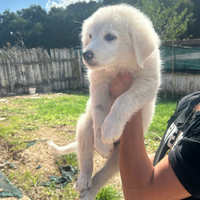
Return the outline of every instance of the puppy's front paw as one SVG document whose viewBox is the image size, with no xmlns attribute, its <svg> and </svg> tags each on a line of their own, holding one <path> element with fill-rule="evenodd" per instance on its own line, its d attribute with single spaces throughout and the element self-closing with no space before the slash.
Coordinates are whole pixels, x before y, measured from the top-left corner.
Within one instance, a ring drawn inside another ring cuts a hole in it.
<svg viewBox="0 0 200 200">
<path fill-rule="evenodd" d="M 115 120 L 105 120 L 105 121 L 101 129 L 102 136 L 102 140 L 104 144 L 110 144 L 115 142 L 119 139 L 120 139 L 123 129 L 116 120 L 116 123 Z"/>
<path fill-rule="evenodd" d="M 109 157 L 113 150 L 114 146 L 114 144 L 104 144 L 101 139 L 100 140 L 96 140 L 95 142 L 95 146 L 94 144 L 96 150 L 102 157 L 107 158 Z"/>
<path fill-rule="evenodd" d="M 79 177 L 76 183 L 76 191 L 82 192 L 83 191 L 91 188 L 92 186 L 92 180 L 91 176 L 83 175 L 85 176 L 79 176 Z"/>
</svg>

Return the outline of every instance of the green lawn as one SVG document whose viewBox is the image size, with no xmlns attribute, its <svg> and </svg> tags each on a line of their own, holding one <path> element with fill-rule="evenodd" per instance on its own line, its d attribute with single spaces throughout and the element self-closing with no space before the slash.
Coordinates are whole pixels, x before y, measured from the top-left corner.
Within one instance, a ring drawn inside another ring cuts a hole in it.
<svg viewBox="0 0 200 200">
<path fill-rule="evenodd" d="M 63 94 L 57 95 L 38 95 L 39 98 L 30 99 L 30 96 L 22 96 L 18 98 L 6 98 L 10 101 L 8 103 L 0 101 L 0 118 L 5 118 L 5 120 L 0 121 L 0 140 L 2 147 L 7 149 L 10 161 L 13 161 L 13 155 L 20 150 L 24 150 L 27 144 L 23 142 L 37 139 L 41 139 L 41 133 L 45 132 L 42 137 L 54 135 L 55 134 L 59 140 L 70 140 L 75 138 L 75 126 L 80 115 L 85 111 L 86 103 L 89 97 L 90 96 L 82 94 L 80 95 L 75 94 L 67 95 Z M 59 190 L 52 188 L 44 188 L 40 187 L 38 188 L 36 183 L 40 182 L 42 178 L 46 178 L 46 172 L 43 170 L 32 172 L 25 165 L 18 163 L 23 170 L 4 169 L 4 172 L 12 182 L 16 184 L 18 187 L 22 188 L 25 193 L 34 199 L 38 199 L 38 195 L 42 199 L 48 198 L 49 199 L 78 199 L 78 195 L 73 188 L 73 184 L 69 184 L 66 188 Z M 159 99 L 157 102 L 155 114 L 153 121 L 145 137 L 145 142 L 148 153 L 155 152 L 155 151 L 164 132 L 167 125 L 167 121 L 174 111 L 176 107 L 176 100 L 164 99 Z M 97 197 L 97 199 L 106 200 L 121 199 L 120 193 L 115 191 L 117 190 L 110 185 L 102 190 Z M 61 157 L 60 161 L 68 164 L 77 165 L 76 155 L 72 156 L 65 156 Z M 35 190 L 39 190 L 37 198 L 33 195 Z M 51 172 L 57 174 L 58 168 Z M 0 154 L 0 161 L 3 161 L 1 157 Z M 108 192 L 111 194 L 109 198 Z"/>
<path fill-rule="evenodd" d="M 155 113 L 151 124 L 146 135 L 145 136 L 145 142 L 147 150 L 150 153 L 154 153 L 158 147 L 160 141 L 164 133 L 167 126 L 167 122 L 170 117 L 174 112 L 175 111 L 178 99 L 179 98 L 172 99 L 166 98 L 168 99 L 158 99 L 156 104 Z"/>
<path fill-rule="evenodd" d="M 12 145 L 12 149 L 20 149 L 23 141 L 28 140 L 32 140 L 36 139 L 30 134 L 27 134 L 27 131 L 32 131 L 38 129 L 41 125 L 43 126 L 50 127 L 58 125 L 68 125 L 75 126 L 75 125 L 80 114 L 84 112 L 86 103 L 88 99 L 88 95 L 72 95 L 58 96 L 50 99 L 51 95 L 40 98 L 35 98 L 31 99 L 29 98 L 11 99 L 7 104 L 4 102 L 0 103 L 0 116 L 7 119 L 4 121 L 0 122 L 0 138 L 2 138 L 11 145 Z"/>
</svg>

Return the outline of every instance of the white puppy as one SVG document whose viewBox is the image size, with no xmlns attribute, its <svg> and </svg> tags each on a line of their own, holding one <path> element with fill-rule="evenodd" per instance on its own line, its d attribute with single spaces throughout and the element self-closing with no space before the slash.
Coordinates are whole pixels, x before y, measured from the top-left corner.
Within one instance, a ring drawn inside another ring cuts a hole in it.
<svg viewBox="0 0 200 200">
<path fill-rule="evenodd" d="M 83 23 L 82 36 L 84 62 L 89 69 L 88 74 L 90 85 L 90 93 L 91 97 L 87 104 L 86 113 L 81 116 L 77 125 L 77 142 L 71 144 L 63 147 L 59 147 L 53 143 L 50 144 L 58 154 L 66 154 L 77 150 L 79 160 L 80 174 L 76 186 L 77 191 L 79 191 L 81 200 L 94 200 L 96 195 L 101 188 L 106 184 L 109 179 L 119 171 L 118 161 L 119 157 L 119 144 L 114 144 L 121 136 L 125 125 L 130 118 L 134 114 L 140 109 L 142 109 L 143 115 L 143 128 L 145 132 L 149 125 L 154 112 L 155 102 L 160 83 L 160 68 L 161 62 L 159 48 L 159 38 L 155 31 L 151 22 L 146 16 L 134 7 L 123 4 L 122 5 L 110 6 L 101 8 L 97 11 Z M 129 90 L 120 96 L 114 101 L 109 91 L 109 87 L 111 82 L 118 73 L 123 73 L 130 72 L 133 78 L 133 83 Z M 108 158 L 104 167 L 92 178 L 93 166 L 93 152 L 95 148 L 101 156 Z"/>
</svg>

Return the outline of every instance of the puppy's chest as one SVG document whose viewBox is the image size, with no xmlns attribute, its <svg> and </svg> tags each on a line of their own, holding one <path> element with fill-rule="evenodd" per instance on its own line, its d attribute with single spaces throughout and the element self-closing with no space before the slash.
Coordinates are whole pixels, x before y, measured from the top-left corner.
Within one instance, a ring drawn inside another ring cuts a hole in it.
<svg viewBox="0 0 200 200">
<path fill-rule="evenodd" d="M 111 82 L 111 80 L 116 76 L 113 74 L 109 73 L 105 70 L 101 70 L 99 71 L 92 71 L 91 73 L 91 70 L 88 74 L 89 80 L 91 85 L 98 85 L 99 83 L 99 87 L 100 86 L 105 83 L 106 84 L 107 82 L 107 84 Z"/>
<path fill-rule="evenodd" d="M 106 73 L 106 71 L 100 71 L 96 72 L 93 72 L 89 74 L 90 88 L 90 94 L 92 98 L 95 98 L 95 96 L 101 96 L 109 95 L 109 90 L 110 84 L 114 77 L 113 77 Z"/>
<path fill-rule="evenodd" d="M 104 113 L 104 114 L 108 112 L 110 109 L 110 108 L 114 101 L 110 92 L 110 84 L 113 79 L 113 78 L 105 73 L 101 73 L 101 72 L 97 74 L 97 73 L 90 74 L 90 93 L 91 99 L 92 113 L 93 117 L 95 114 L 100 114 L 100 115 Z"/>
</svg>

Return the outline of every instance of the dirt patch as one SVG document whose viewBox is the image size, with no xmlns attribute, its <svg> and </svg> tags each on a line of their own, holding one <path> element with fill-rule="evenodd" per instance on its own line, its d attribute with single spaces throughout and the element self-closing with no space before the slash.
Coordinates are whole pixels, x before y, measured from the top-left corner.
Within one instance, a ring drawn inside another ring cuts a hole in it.
<svg viewBox="0 0 200 200">
<path fill-rule="evenodd" d="M 40 182 L 44 182 L 49 181 L 48 176 L 53 175 L 57 176 L 61 176 L 58 165 L 56 163 L 56 156 L 52 152 L 49 147 L 47 142 L 42 141 L 45 140 L 53 140 L 57 145 L 61 146 L 66 145 L 74 141 L 75 141 L 75 127 L 68 125 L 55 125 L 51 126 L 44 124 L 46 125 L 38 125 L 38 128 L 32 130 L 28 128 L 25 130 L 23 130 L 25 134 L 30 135 L 35 140 L 43 140 L 34 145 L 27 148 L 18 153 L 11 151 L 12 147 L 3 141 L 4 140 L 0 141 L 0 164 L 4 163 L 7 160 L 12 163 L 18 168 L 12 169 L 7 166 L 1 171 L 10 179 L 12 179 L 12 183 L 19 188 L 32 199 L 48 200 L 53 199 L 49 196 L 44 196 L 43 191 L 43 187 L 37 187 L 30 184 L 30 188 L 25 188 L 28 184 L 23 183 L 26 181 L 24 175 L 28 174 L 32 178 L 34 179 L 34 176 L 40 174 L 38 179 L 31 181 L 36 185 Z M 41 94 L 31 95 L 33 96 L 28 95 L 9 97 L 1 98 L 3 103 L 9 105 L 12 100 L 16 99 L 20 99 L 43 98 L 43 97 L 50 98 L 54 98 L 58 96 L 66 96 L 66 94 L 59 93 L 51 95 L 47 94 L 45 95 Z M 94 156 L 94 174 L 100 170 L 103 167 L 106 160 L 99 155 L 95 151 Z M 108 183 L 114 185 L 121 193 L 121 182 L 119 174 Z M 71 184 L 72 188 L 75 183 L 78 176 L 77 174 Z M 6 200 L 16 200 L 16 198 L 3 198 Z M 30 199 L 25 196 L 21 199 L 23 200 Z M 43 167 L 37 170 L 38 165 Z M 22 179 L 19 181 L 19 177 Z"/>
<path fill-rule="evenodd" d="M 52 152 L 47 143 L 48 142 L 37 142 L 36 144 L 28 148 L 17 154 L 16 158 L 12 159 L 12 163 L 18 168 L 12 171 L 12 173 L 16 173 L 25 174 L 27 170 L 34 174 L 39 172 L 41 173 L 40 182 L 49 181 L 48 176 L 52 175 L 61 176 L 58 166 L 55 161 L 56 161 L 56 156 Z M 40 126 L 39 129 L 31 131 L 27 131 L 27 134 L 32 134 L 36 140 L 53 140 L 56 144 L 61 146 L 66 145 L 74 141 L 75 141 L 75 128 L 72 126 L 62 125 L 58 125 L 60 126 L 46 127 Z M 0 161 L 1 163 L 12 158 L 13 155 L 9 152 L 9 147 L 5 144 L 0 147 Z M 94 153 L 94 174 L 102 168 L 106 160 L 96 153 Z M 121 191 L 121 182 L 119 174 L 108 183 L 114 185 L 117 189 Z M 32 191 L 28 191 L 29 196 L 35 200 L 38 195 L 38 197 L 42 196 L 38 187 L 37 189 L 37 195 L 33 193 L 35 193 L 35 189 Z M 11 169 L 6 169 L 2 172 L 8 177 Z M 17 181 L 13 181 L 13 184 L 20 188 L 20 186 Z M 35 168 L 39 165 L 44 166 L 38 170 Z M 5 198 L 8 200 L 14 200 L 17 198 Z M 73 184 L 75 184 L 75 179 L 79 176 L 77 175 L 74 179 Z M 29 199 L 28 197 L 24 197 L 23 200 Z M 27 191 L 22 191 L 26 194 L 27 194 Z"/>
</svg>

